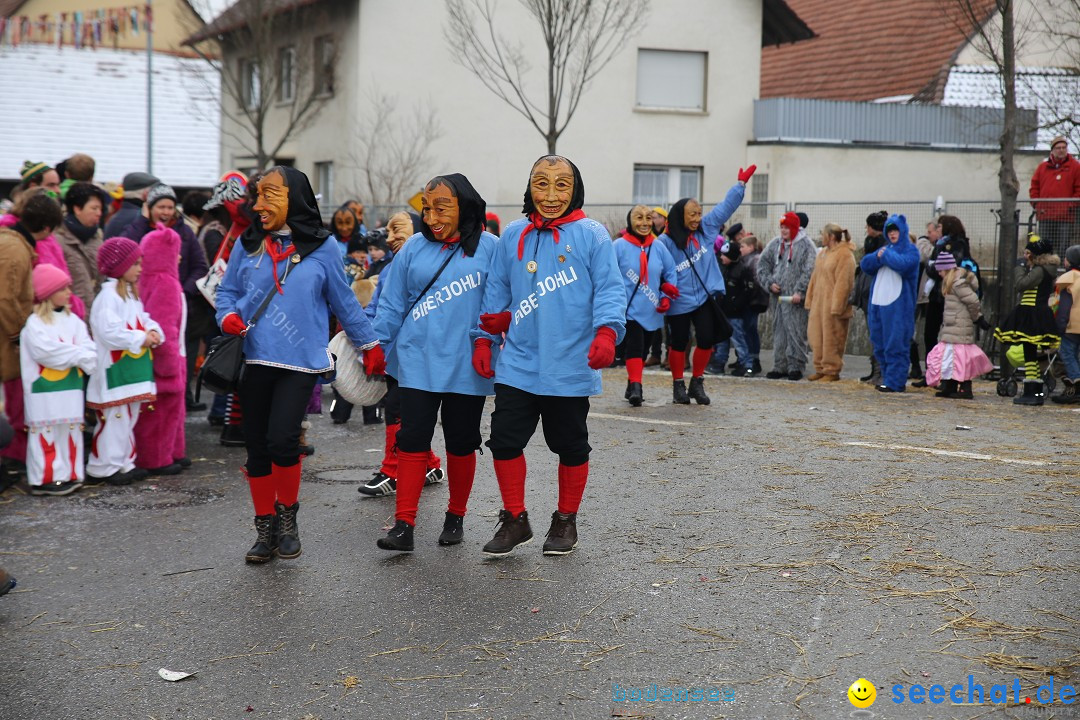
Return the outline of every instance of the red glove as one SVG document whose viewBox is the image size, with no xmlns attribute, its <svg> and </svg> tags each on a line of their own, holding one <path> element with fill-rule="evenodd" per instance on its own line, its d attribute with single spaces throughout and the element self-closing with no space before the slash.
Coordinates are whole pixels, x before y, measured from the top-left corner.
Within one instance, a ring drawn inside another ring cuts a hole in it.
<svg viewBox="0 0 1080 720">
<path fill-rule="evenodd" d="M 677 287 L 669 283 L 663 283 L 660 287 L 662 293 L 672 298 L 677 298 L 680 296 L 680 292 Z"/>
<path fill-rule="evenodd" d="M 657 313 L 666 313 L 670 309 L 671 303 L 670 299 L 667 297 L 662 297 L 659 302 L 656 309 Z"/>
<path fill-rule="evenodd" d="M 245 336 L 248 328 L 247 325 L 237 313 L 230 313 L 224 317 L 221 326 L 222 331 L 227 334 L 232 335 Z"/>
<path fill-rule="evenodd" d="M 593 369 L 600 369 L 610 366 L 615 357 L 616 334 L 614 330 L 605 326 L 598 329 L 589 350 L 588 357 L 588 366 Z"/>
<path fill-rule="evenodd" d="M 365 372 L 368 376 L 385 374 L 386 366 L 385 358 L 383 350 L 379 344 L 369 349 L 363 351 L 363 363 L 365 368 Z"/>
<path fill-rule="evenodd" d="M 492 354 L 491 350 L 492 342 L 486 338 L 477 338 L 474 343 L 474 348 L 472 356 L 472 365 L 476 373 L 482 377 L 488 379 L 493 378 L 495 374 L 492 368 Z M 487 317 L 498 317 L 493 315 Z"/>
<path fill-rule="evenodd" d="M 747 183 L 754 174 L 757 168 L 756 165 L 751 165 L 744 169 L 740 168 L 738 175 L 738 181 L 743 183 Z"/>
<path fill-rule="evenodd" d="M 507 332 L 509 328 L 511 320 L 511 314 L 508 310 L 500 313 L 484 314 L 480 315 L 480 328 L 490 334 L 496 335 Z"/>
</svg>

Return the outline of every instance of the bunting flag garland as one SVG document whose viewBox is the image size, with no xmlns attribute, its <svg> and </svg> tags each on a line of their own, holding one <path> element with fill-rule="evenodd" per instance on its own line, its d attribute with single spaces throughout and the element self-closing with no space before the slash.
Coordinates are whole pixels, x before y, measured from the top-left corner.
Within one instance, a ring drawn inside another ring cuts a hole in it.
<svg viewBox="0 0 1080 720">
<path fill-rule="evenodd" d="M 5 17 L 0 17 L 0 47 L 8 46 L 14 48 L 24 43 L 54 43 L 59 49 L 67 45 L 78 49 L 95 49 L 108 43 L 115 45 L 121 37 L 138 37 L 141 32 L 150 32 L 152 24 L 152 11 L 150 5 L 134 5 L 85 11 L 63 12 L 39 15 L 36 19 L 24 15 Z"/>
</svg>

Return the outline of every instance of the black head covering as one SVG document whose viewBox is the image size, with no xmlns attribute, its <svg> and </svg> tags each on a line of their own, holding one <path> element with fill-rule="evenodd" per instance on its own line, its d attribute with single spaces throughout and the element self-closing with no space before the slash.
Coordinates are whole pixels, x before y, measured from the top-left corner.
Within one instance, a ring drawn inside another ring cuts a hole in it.
<svg viewBox="0 0 1080 720">
<path fill-rule="evenodd" d="M 473 256 L 479 243 L 479 238 L 485 227 L 486 203 L 464 175 L 457 173 L 447 175 L 437 176 L 430 181 L 427 186 L 442 184 L 448 186 L 459 203 L 459 224 L 458 229 L 460 237 L 459 243 L 466 255 Z M 420 218 L 419 230 L 429 241 L 443 243 L 434 236 L 429 226 Z"/>
<path fill-rule="evenodd" d="M 289 190 L 286 222 L 292 233 L 291 240 L 300 256 L 305 256 L 320 246 L 332 234 L 324 226 L 315 196 L 307 176 L 294 168 L 286 166 L 277 166 L 266 172 L 276 172 L 282 175 Z M 263 228 L 256 212 L 253 223 L 241 236 L 241 241 L 246 251 L 250 253 L 258 249 L 267 233 Z"/>
<path fill-rule="evenodd" d="M 534 162 L 533 167 L 542 160 L 546 158 L 555 158 L 567 162 L 572 169 L 574 180 L 574 189 L 569 205 L 560 217 L 563 217 L 584 206 L 584 189 L 580 171 L 574 163 L 564 156 L 552 155 L 545 155 Z M 528 215 L 538 212 L 531 195 L 531 172 L 524 195 L 523 214 Z"/>
<path fill-rule="evenodd" d="M 417 213 L 411 210 L 407 212 L 412 222 L 413 234 L 421 232 L 422 225 L 422 221 L 421 216 Z"/>
<path fill-rule="evenodd" d="M 668 214 L 666 234 L 670 237 L 678 248 L 682 250 L 686 248 L 690 233 L 689 229 L 685 226 L 685 205 L 694 198 L 682 198 L 675 203 L 669 210 Z"/>
<path fill-rule="evenodd" d="M 744 227 L 742 223 L 734 223 L 731 227 L 727 229 L 725 234 L 729 241 L 733 241 L 739 232 L 743 231 Z"/>
</svg>

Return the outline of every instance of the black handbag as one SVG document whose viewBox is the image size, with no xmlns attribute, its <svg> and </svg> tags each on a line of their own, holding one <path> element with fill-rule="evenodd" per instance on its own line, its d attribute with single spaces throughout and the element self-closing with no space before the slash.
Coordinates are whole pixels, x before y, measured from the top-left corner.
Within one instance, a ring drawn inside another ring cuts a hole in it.
<svg viewBox="0 0 1080 720">
<path fill-rule="evenodd" d="M 706 302 L 713 311 L 714 329 L 716 342 L 723 342 L 730 339 L 733 333 L 733 329 L 722 308 L 719 301 L 714 294 L 710 294 L 691 260 L 686 248 L 682 249 L 687 259 L 691 269 L 698 281 L 706 292 L 708 298 Z"/>
<path fill-rule="evenodd" d="M 201 390 L 204 386 L 215 394 L 229 394 L 237 391 L 242 379 L 245 365 L 243 352 L 244 336 L 227 334 L 213 338 L 209 343 L 204 361 L 199 373 L 196 387 L 195 398 L 197 403 L 201 395 Z M 255 313 L 248 322 L 248 330 L 252 329 L 276 293 L 271 289 Z M 292 266 L 297 263 L 288 262 L 278 284 L 283 286 Z"/>
</svg>

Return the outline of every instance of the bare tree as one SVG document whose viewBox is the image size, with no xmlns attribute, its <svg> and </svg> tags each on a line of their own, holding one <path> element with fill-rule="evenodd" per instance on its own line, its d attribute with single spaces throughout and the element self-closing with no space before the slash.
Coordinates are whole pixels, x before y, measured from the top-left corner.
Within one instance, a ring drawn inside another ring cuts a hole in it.
<svg viewBox="0 0 1080 720">
<path fill-rule="evenodd" d="M 338 49 L 325 14 L 319 7 L 294 0 L 239 0 L 209 24 L 193 32 L 186 41 L 220 76 L 219 108 L 222 120 L 222 133 L 234 139 L 253 159 L 255 168 L 262 170 L 272 164 L 286 142 L 310 122 L 333 96 Z M 221 49 L 221 59 L 202 47 L 215 38 Z"/>
<path fill-rule="evenodd" d="M 398 98 L 372 90 L 367 96 L 364 104 L 366 109 L 355 131 L 355 151 L 348 156 L 358 180 L 352 190 L 353 196 L 364 198 L 367 203 L 381 206 L 402 205 L 418 188 L 433 162 L 430 151 L 431 147 L 444 133 L 433 108 L 428 103 L 419 103 L 410 111 L 403 114 L 399 112 Z"/>
<path fill-rule="evenodd" d="M 1035 31 L 1049 42 L 1053 63 L 1057 67 L 1040 78 L 1027 78 L 1025 83 L 1031 95 L 1038 99 L 1041 110 L 1040 126 L 1072 140 L 1074 148 L 1080 147 L 1080 0 L 1055 0 L 1044 4 L 1034 3 L 1035 14 Z"/>
<path fill-rule="evenodd" d="M 649 0 L 519 0 L 540 29 L 546 51 L 545 63 L 546 93 L 537 91 L 528 80 L 530 63 L 520 42 L 504 29 L 496 29 L 495 0 L 448 0 L 450 50 L 457 61 L 470 71 L 494 94 L 527 119 L 546 141 L 549 153 L 555 154 L 558 140 L 572 118 L 588 85 L 623 47 L 626 35 L 640 24 L 647 14 Z"/>
</svg>

